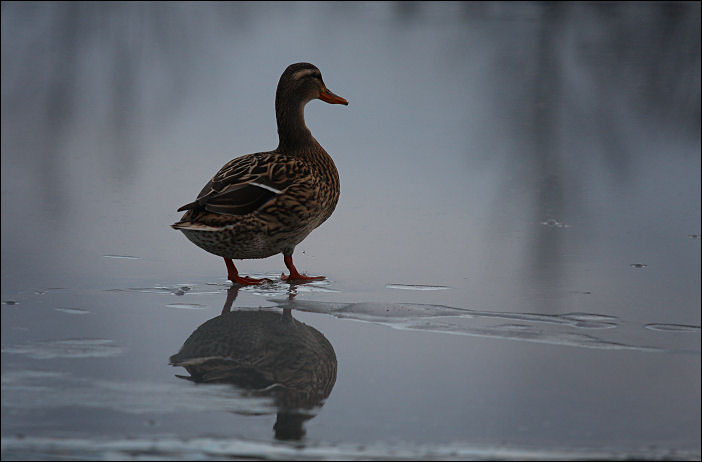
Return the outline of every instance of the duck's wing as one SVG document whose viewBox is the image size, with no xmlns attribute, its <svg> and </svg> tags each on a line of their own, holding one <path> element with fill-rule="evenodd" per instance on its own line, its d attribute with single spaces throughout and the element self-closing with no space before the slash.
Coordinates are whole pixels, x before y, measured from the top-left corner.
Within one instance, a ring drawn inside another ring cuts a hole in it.
<svg viewBox="0 0 702 462">
<path fill-rule="evenodd" d="M 280 194 L 298 178 L 307 174 L 308 168 L 305 163 L 295 158 L 281 154 L 268 152 L 247 155 L 234 159 L 225 165 L 203 188 L 195 201 L 180 207 L 177 211 L 196 210 L 204 210 L 214 213 L 240 216 L 248 214 L 258 209 L 263 205 Z"/>
</svg>

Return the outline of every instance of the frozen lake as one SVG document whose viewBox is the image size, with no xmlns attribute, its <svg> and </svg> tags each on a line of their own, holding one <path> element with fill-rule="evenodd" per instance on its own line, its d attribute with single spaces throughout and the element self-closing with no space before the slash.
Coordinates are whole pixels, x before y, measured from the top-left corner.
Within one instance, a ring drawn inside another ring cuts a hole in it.
<svg viewBox="0 0 702 462">
<path fill-rule="evenodd" d="M 381 458 L 428 459 L 700 459 L 700 231 L 700 4 L 368 3 L 203 3 L 154 4 L 2 3 L 2 459 L 358 459 Z M 276 279 L 272 284 L 230 290 L 223 259 L 202 251 L 169 226 L 213 174 L 232 157 L 276 148 L 275 89 L 284 67 L 303 60 L 317 65 L 330 89 L 349 100 L 348 108 L 312 101 L 305 110 L 308 128 L 334 159 L 341 178 L 341 197 L 333 216 L 296 248 L 295 263 L 300 271 L 327 276 L 324 281 L 294 286 L 281 282 L 282 256 L 236 262 L 241 274 Z M 188 373 L 168 362 L 198 327 L 220 315 L 231 304 L 232 317 L 239 311 L 292 312 L 292 324 L 312 326 L 334 348 L 336 373 L 329 395 L 298 411 L 285 409 L 276 390 L 256 392 L 230 384 L 201 384 L 177 377 Z"/>
</svg>

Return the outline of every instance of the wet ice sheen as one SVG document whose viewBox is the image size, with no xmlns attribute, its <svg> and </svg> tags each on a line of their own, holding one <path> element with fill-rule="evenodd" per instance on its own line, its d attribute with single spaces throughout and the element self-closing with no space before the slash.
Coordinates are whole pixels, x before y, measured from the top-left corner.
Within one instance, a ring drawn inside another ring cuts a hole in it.
<svg viewBox="0 0 702 462">
<path fill-rule="evenodd" d="M 692 351 L 696 349 L 681 349 L 671 340 L 669 347 L 650 344 L 646 335 L 647 329 L 669 332 L 699 332 L 701 327 L 650 323 L 640 326 L 613 316 L 594 313 L 569 313 L 557 315 L 530 313 L 518 313 L 474 310 L 440 305 L 399 303 L 338 303 L 301 300 L 286 300 L 272 299 L 277 305 L 304 311 L 329 314 L 339 318 L 373 322 L 399 329 L 420 330 L 452 334 L 481 336 L 585 348 L 650 351 Z M 595 335 L 596 331 L 610 331 L 606 338 Z M 504 323 L 503 320 L 518 321 L 518 323 Z"/>
<path fill-rule="evenodd" d="M 173 303 L 165 305 L 167 308 L 184 309 L 193 310 L 197 310 L 206 309 L 207 307 L 206 305 L 196 304 L 190 303 L 192 304 L 182 303 Z"/>
<path fill-rule="evenodd" d="M 427 291 L 438 290 L 445 290 L 450 289 L 450 287 L 444 286 L 429 285 L 411 284 L 387 284 L 386 288 L 392 289 L 409 290 Z"/>
<path fill-rule="evenodd" d="M 21 435 L 2 440 L 3 454 L 10 459 L 16 454 L 38 460 L 57 458 L 62 459 L 67 452 L 85 459 L 132 460 L 135 454 L 158 460 L 260 459 L 265 460 L 491 460 L 531 460 L 535 461 L 568 460 L 696 460 L 698 452 L 652 447 L 627 452 L 608 447 L 578 448 L 538 448 L 514 445 L 496 446 L 460 443 L 451 443 L 439 445 L 403 443 L 350 444 L 346 443 L 308 443 L 301 445 L 271 443 L 233 438 L 192 437 L 186 438 L 161 437 L 157 439 L 138 437 L 123 439 L 98 438 L 94 439 L 25 437 Z"/>
<path fill-rule="evenodd" d="M 655 323 L 654 323 L 644 325 L 648 329 L 657 331 L 674 332 L 696 333 L 700 333 L 701 327 L 697 326 L 678 324 L 669 324 Z"/>
<path fill-rule="evenodd" d="M 3 400 L 3 408 L 22 410 L 31 409 L 46 410 L 70 407 L 80 407 L 115 411 L 125 413 L 143 415 L 168 415 L 174 412 L 186 413 L 190 412 L 225 411 L 245 414 L 250 413 L 258 415 L 275 414 L 277 409 L 269 398 L 250 395 L 225 384 L 209 384 L 203 387 L 177 380 L 165 383 L 99 380 L 75 377 L 68 374 L 33 371 L 19 371 L 3 378 L 3 388 L 12 394 L 13 400 Z M 45 393 L 46 388 L 61 391 L 61 393 Z M 172 396 L 179 396 L 176 401 Z"/>
<path fill-rule="evenodd" d="M 114 341 L 107 339 L 66 339 L 68 340 L 45 341 L 31 342 L 26 344 L 2 346 L 2 353 L 25 355 L 35 359 L 44 359 L 67 358 L 75 359 L 84 358 L 105 358 L 120 355 L 122 352 L 122 348 L 114 344 Z"/>
<path fill-rule="evenodd" d="M 565 224 L 557 220 L 551 218 L 541 222 L 542 225 L 550 227 L 559 228 L 567 228 L 571 226 L 566 224 Z"/>
<path fill-rule="evenodd" d="M 191 291 L 191 287 L 187 285 L 177 285 L 173 286 L 160 286 L 137 288 L 126 288 L 108 289 L 107 292 L 136 292 L 149 293 L 172 294 L 180 296 L 185 294 Z M 209 291 L 205 293 L 217 293 Z"/>
<path fill-rule="evenodd" d="M 58 307 L 54 310 L 61 312 L 74 315 L 79 315 L 90 314 L 91 312 L 85 309 L 71 308 Z"/>
</svg>

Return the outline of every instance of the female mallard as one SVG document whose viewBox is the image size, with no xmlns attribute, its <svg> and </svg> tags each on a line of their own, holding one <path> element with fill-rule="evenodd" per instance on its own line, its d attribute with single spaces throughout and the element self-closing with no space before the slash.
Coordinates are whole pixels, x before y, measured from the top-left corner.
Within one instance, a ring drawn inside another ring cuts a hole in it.
<svg viewBox="0 0 702 462">
<path fill-rule="evenodd" d="M 333 160 L 312 135 L 304 120 L 304 108 L 307 102 L 317 98 L 332 104 L 348 104 L 347 100 L 327 90 L 318 67 L 308 63 L 298 63 L 288 66 L 281 76 L 277 89 L 275 103 L 279 142 L 276 150 L 245 155 L 231 160 L 206 184 L 195 201 L 181 207 L 177 211 L 188 211 L 172 227 L 183 232 L 187 238 L 204 250 L 224 258 L 228 271 L 228 280 L 242 285 L 259 284 L 266 280 L 239 276 L 232 259 L 265 258 L 282 252 L 290 276 L 282 275 L 282 279 L 301 282 L 322 279 L 323 276 L 312 277 L 300 274 L 293 265 L 292 256 L 295 246 L 332 214 L 339 197 L 339 177 Z"/>
</svg>

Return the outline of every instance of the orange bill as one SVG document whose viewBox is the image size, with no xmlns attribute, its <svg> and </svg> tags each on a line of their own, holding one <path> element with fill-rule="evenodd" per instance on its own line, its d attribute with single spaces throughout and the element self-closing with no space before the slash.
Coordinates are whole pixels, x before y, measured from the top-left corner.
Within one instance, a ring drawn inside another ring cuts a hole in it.
<svg viewBox="0 0 702 462">
<path fill-rule="evenodd" d="M 332 104 L 341 104 L 348 105 L 348 101 L 342 97 L 339 96 L 324 88 L 320 94 L 320 99 L 325 102 Z"/>
</svg>

